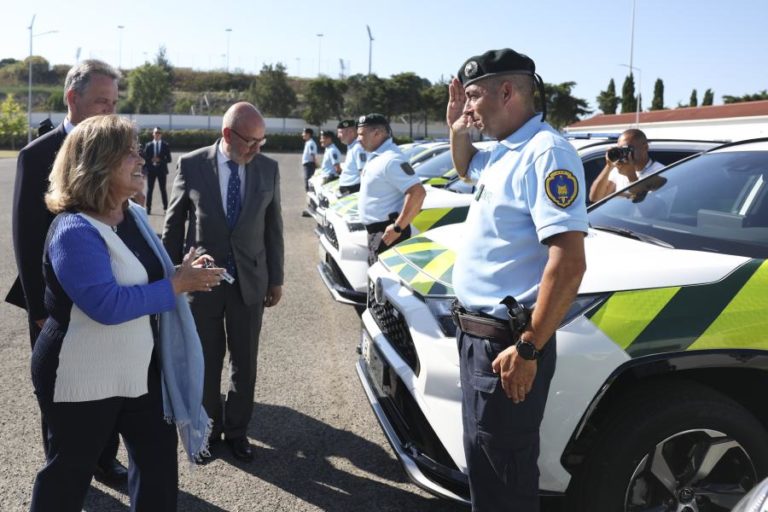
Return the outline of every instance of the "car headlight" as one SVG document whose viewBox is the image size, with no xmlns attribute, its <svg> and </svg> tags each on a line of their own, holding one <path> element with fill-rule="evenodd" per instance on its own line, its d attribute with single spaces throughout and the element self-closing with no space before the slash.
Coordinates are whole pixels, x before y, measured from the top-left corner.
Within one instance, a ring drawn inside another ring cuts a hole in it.
<svg viewBox="0 0 768 512">
<path fill-rule="evenodd" d="M 447 298 L 425 298 L 425 302 L 433 316 L 439 325 L 441 330 L 446 337 L 456 337 L 456 327 L 453 320 L 452 309 L 454 298 L 449 297 Z"/>
</svg>

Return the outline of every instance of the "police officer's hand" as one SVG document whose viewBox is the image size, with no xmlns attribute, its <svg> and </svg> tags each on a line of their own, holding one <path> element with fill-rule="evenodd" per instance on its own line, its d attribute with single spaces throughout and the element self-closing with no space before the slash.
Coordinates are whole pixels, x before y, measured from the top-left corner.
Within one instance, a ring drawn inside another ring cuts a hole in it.
<svg viewBox="0 0 768 512">
<path fill-rule="evenodd" d="M 383 243 L 387 246 L 391 245 L 401 236 L 394 231 L 394 224 L 391 224 L 386 227 L 381 239 Z"/>
<path fill-rule="evenodd" d="M 464 114 L 465 96 L 465 90 L 458 78 L 454 78 L 449 84 L 449 99 L 446 111 L 446 121 L 450 129 L 455 133 L 464 133 L 471 127 L 472 121 L 470 117 Z"/>
<path fill-rule="evenodd" d="M 523 401 L 532 388 L 537 371 L 537 362 L 526 360 L 519 356 L 515 346 L 511 346 L 500 353 L 492 363 L 492 368 L 494 372 L 500 376 L 501 385 L 504 390 L 506 395 L 516 403 Z"/>
</svg>

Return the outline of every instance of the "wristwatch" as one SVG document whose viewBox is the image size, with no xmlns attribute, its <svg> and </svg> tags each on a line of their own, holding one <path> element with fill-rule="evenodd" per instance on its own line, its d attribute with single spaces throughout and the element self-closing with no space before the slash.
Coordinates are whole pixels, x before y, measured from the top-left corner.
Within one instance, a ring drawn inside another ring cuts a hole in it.
<svg viewBox="0 0 768 512">
<path fill-rule="evenodd" d="M 393 222 L 393 228 L 394 232 L 399 234 L 402 233 L 403 229 L 395 222 L 394 224 Z"/>
<path fill-rule="evenodd" d="M 541 354 L 539 350 L 536 349 L 535 345 L 531 342 L 520 339 L 516 342 L 515 346 L 520 357 L 526 360 L 538 360 Z"/>
</svg>

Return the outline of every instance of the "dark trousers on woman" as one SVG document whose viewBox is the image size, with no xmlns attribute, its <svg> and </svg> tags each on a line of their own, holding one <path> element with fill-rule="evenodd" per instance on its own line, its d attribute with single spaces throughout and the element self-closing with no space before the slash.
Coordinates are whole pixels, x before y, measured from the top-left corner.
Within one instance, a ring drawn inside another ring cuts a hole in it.
<svg viewBox="0 0 768 512">
<path fill-rule="evenodd" d="M 115 430 L 122 435 L 129 458 L 128 487 L 132 512 L 175 512 L 178 492 L 177 441 L 175 427 L 164 420 L 159 372 L 153 359 L 149 371 L 149 393 L 136 398 L 115 397 L 85 402 L 53 402 L 48 398 L 38 398 L 48 424 L 49 459 L 45 467 L 36 475 L 30 512 L 81 512 L 96 464 L 102 451 Z"/>
</svg>

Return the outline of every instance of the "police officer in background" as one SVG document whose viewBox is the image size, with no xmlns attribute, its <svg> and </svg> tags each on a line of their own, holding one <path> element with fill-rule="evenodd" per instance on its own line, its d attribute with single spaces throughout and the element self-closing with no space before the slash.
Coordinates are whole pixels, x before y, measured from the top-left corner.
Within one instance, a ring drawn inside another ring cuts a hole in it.
<svg viewBox="0 0 768 512">
<path fill-rule="evenodd" d="M 333 142 L 333 132 L 324 130 L 320 136 L 320 143 L 324 148 L 324 152 L 321 164 L 321 170 L 324 184 L 334 180 L 338 179 L 341 172 L 341 153 L 338 148 Z"/>
<path fill-rule="evenodd" d="M 357 138 L 356 122 L 353 120 L 343 120 L 337 126 L 337 136 L 340 141 L 347 146 L 346 154 L 340 177 L 339 188 L 340 195 L 346 195 L 360 191 L 360 173 L 366 161 L 367 156 Z"/>
<path fill-rule="evenodd" d="M 316 168 L 316 157 L 318 152 L 316 143 L 313 139 L 314 129 L 306 127 L 302 133 L 302 138 L 305 142 L 302 157 L 302 162 L 305 185 L 305 190 L 309 191 L 309 180 L 313 175 Z"/>
<path fill-rule="evenodd" d="M 464 441 L 473 511 L 508 511 L 527 512 L 539 510 L 538 481 L 539 429 L 556 360 L 555 332 L 574 299 L 585 270 L 584 239 L 587 229 L 583 168 L 576 151 L 534 109 L 534 91 L 537 84 L 544 99 L 542 79 L 535 73 L 535 63 L 528 57 L 509 49 L 490 51 L 467 60 L 449 86 L 447 113 L 453 163 L 461 176 L 478 175 L 477 191 L 463 228 L 465 238 L 457 254 L 452 280 L 459 302 L 454 312 L 460 356 Z M 469 131 L 472 126 L 499 142 L 488 150 L 478 151 L 470 142 Z"/>
<path fill-rule="evenodd" d="M 400 149 L 393 142 L 389 124 L 384 115 L 372 113 L 360 117 L 357 126 L 358 139 L 362 147 L 368 155 L 368 160 L 361 174 L 361 185 L 358 203 L 358 214 L 368 233 L 368 263 L 373 266 L 379 254 L 394 244 L 410 237 L 410 223 L 420 210 L 426 193 L 422 184 Z"/>
</svg>

